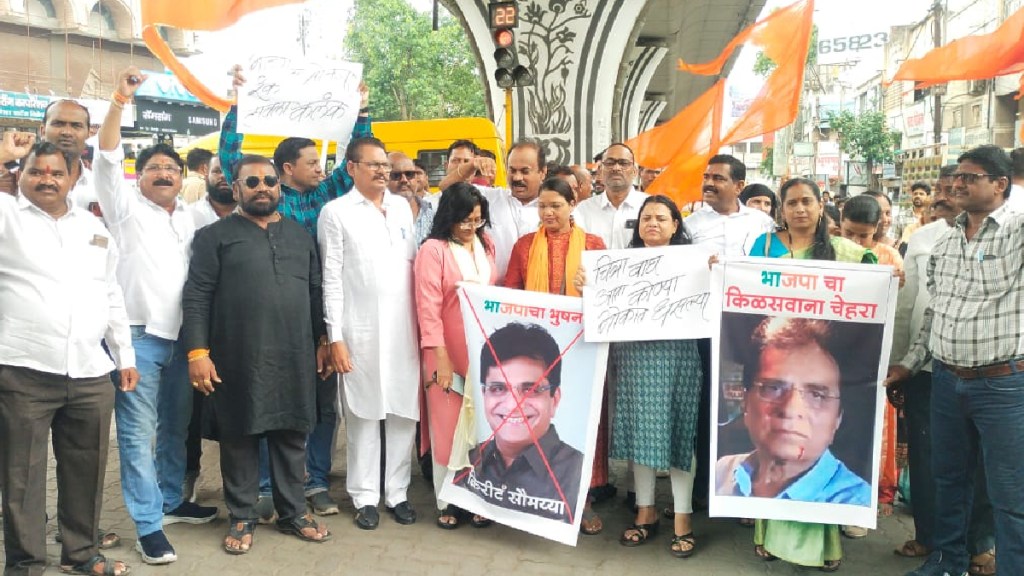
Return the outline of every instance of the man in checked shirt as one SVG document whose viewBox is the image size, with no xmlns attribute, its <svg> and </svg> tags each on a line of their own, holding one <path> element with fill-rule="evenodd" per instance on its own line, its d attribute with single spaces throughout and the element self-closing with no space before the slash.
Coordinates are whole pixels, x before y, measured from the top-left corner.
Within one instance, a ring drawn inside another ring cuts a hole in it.
<svg viewBox="0 0 1024 576">
<path fill-rule="evenodd" d="M 904 359 L 890 367 L 887 384 L 907 378 L 933 360 L 931 415 L 935 496 L 934 550 L 924 564 L 906 576 L 960 575 L 967 573 L 968 559 L 965 542 L 973 491 L 973 467 L 980 449 L 995 517 L 995 530 L 1001 576 L 1024 574 L 1024 493 L 1018 485 L 1024 474 L 1024 332 L 1024 213 L 1006 203 L 1010 190 L 1011 163 L 1007 154 L 996 146 L 981 146 L 959 156 L 957 172 L 953 175 L 955 204 L 962 212 L 951 229 L 936 243 L 927 265 L 928 288 L 933 297 L 920 333 Z"/>
</svg>

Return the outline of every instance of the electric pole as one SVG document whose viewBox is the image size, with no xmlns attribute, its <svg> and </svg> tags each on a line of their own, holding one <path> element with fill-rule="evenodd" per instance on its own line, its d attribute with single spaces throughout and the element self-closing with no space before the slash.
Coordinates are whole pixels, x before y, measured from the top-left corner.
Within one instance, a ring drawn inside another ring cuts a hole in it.
<svg viewBox="0 0 1024 576">
<path fill-rule="evenodd" d="M 931 88 L 933 96 L 933 141 L 936 145 L 941 144 L 941 136 L 943 123 L 942 102 L 942 96 L 937 85 Z M 942 0 L 935 0 L 931 9 L 933 18 L 932 27 L 934 47 L 938 48 L 942 46 L 942 31 L 943 9 Z"/>
</svg>

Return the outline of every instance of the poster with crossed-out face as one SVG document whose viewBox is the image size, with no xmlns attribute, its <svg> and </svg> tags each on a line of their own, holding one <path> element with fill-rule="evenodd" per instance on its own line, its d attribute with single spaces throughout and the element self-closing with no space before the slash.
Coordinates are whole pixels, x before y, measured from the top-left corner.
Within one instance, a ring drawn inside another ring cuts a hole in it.
<svg viewBox="0 0 1024 576">
<path fill-rule="evenodd" d="M 501 288 L 461 284 L 459 291 L 470 363 L 464 390 L 464 406 L 440 499 L 500 523 L 569 545 L 575 545 L 590 478 L 602 398 L 608 345 L 584 342 L 581 298 Z"/>
</svg>

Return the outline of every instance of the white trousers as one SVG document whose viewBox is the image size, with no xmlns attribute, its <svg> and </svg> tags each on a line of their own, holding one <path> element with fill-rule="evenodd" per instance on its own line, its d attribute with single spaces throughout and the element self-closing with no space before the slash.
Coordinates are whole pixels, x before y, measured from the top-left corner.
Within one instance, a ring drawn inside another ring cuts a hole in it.
<svg viewBox="0 0 1024 576">
<path fill-rule="evenodd" d="M 357 509 L 367 506 L 378 506 L 380 501 L 381 457 L 380 421 L 361 418 L 352 413 L 347 404 L 343 401 L 347 436 L 347 491 Z M 384 421 L 386 442 L 384 479 L 386 506 L 392 507 L 407 500 L 407 491 L 410 484 L 412 455 L 416 430 L 416 421 L 387 413 Z"/>
<path fill-rule="evenodd" d="M 674 513 L 685 514 L 692 513 L 692 496 L 696 463 L 695 458 L 691 463 L 690 472 L 675 468 L 669 468 Z M 633 468 L 636 492 L 636 502 L 638 506 L 653 506 L 655 502 L 656 471 L 652 468 L 633 462 Z"/>
</svg>

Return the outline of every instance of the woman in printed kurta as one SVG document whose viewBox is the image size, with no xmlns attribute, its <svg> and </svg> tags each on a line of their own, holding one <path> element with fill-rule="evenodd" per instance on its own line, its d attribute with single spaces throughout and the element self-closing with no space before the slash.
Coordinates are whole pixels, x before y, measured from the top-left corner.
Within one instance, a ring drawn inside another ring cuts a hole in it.
<svg viewBox="0 0 1024 576">
<path fill-rule="evenodd" d="M 756 240 L 751 249 L 750 255 L 777 258 L 812 259 L 859 263 L 876 263 L 877 259 L 871 251 L 842 237 L 829 236 L 824 221 L 820 190 L 814 181 L 803 178 L 795 178 L 784 183 L 780 191 L 785 228 L 780 231 L 763 235 Z M 824 571 L 838 571 L 842 556 L 840 528 L 836 525 L 774 520 L 756 520 L 755 525 L 755 554 L 766 560 L 782 559 L 799 565 L 820 567 Z"/>
<path fill-rule="evenodd" d="M 421 392 L 426 415 L 420 419 L 422 455 L 431 452 L 433 464 L 433 481 L 439 514 L 437 525 L 444 529 L 455 529 L 459 523 L 462 512 L 442 501 L 439 496 L 451 454 L 454 433 L 462 406 L 463 388 L 469 365 L 463 322 L 456 285 L 459 281 L 487 285 L 494 284 L 497 274 L 493 244 L 484 227 L 489 224 L 488 202 L 473 185 L 458 183 L 446 189 L 441 197 L 432 227 L 417 255 L 414 267 L 414 281 L 424 380 Z M 477 517 L 476 524 L 484 523 L 483 519 Z"/>
<path fill-rule="evenodd" d="M 626 546 L 639 546 L 656 533 L 658 522 L 654 502 L 656 470 L 669 470 L 673 498 L 674 524 L 669 550 L 674 557 L 685 558 L 693 555 L 695 544 L 691 525 L 693 484 L 696 463 L 694 453 L 702 380 L 702 369 L 695 339 L 615 343 L 611 349 L 611 364 L 616 382 L 616 398 L 612 429 L 612 458 L 632 461 L 638 510 L 634 522 L 621 536 L 620 543 Z M 666 196 L 651 196 L 641 206 L 630 247 L 637 248 L 691 244 L 691 238 L 674 203 Z"/>
<path fill-rule="evenodd" d="M 580 267 L 581 254 L 585 250 L 600 250 L 606 248 L 601 237 L 587 233 L 573 222 L 571 214 L 575 204 L 575 196 L 570 185 L 558 177 L 548 179 L 542 184 L 538 200 L 538 207 L 541 224 L 537 232 L 528 234 L 519 239 L 513 247 L 504 283 L 505 287 L 580 297 L 580 290 L 572 283 Z M 591 488 L 607 483 L 607 426 L 599 426 L 595 450 Z M 594 513 L 588 498 L 581 523 L 581 532 L 592 535 L 599 533 L 603 528 L 600 518 Z M 601 417 L 602 424 L 608 419 Z"/>
</svg>

